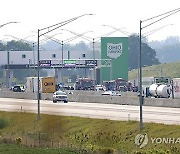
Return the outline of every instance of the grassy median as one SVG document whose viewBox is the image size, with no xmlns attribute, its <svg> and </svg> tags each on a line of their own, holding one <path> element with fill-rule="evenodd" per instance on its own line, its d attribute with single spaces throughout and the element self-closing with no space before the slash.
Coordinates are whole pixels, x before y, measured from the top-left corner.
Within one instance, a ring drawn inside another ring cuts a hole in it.
<svg viewBox="0 0 180 154">
<path fill-rule="evenodd" d="M 111 153 L 115 152 L 126 153 L 173 153 L 175 154 L 180 153 L 180 125 L 169 125 L 150 123 L 144 123 L 144 128 L 141 132 L 139 129 L 139 122 L 131 121 L 117 121 L 97 119 L 84 118 L 76 117 L 60 116 L 48 115 L 41 115 L 41 119 L 39 122 L 36 120 L 37 114 L 26 113 L 0 112 L 0 144 L 1 148 L 0 153 L 7 153 L 7 146 L 12 150 L 17 151 L 17 147 L 21 150 L 25 150 L 29 151 L 23 153 L 33 153 L 34 149 L 40 153 L 45 153 L 47 149 L 49 153 L 51 153 L 49 150 L 55 150 L 51 152 L 54 153 L 60 153 L 60 150 L 65 150 L 67 151 L 62 153 L 95 153 L 93 152 L 102 153 Z M 135 137 L 139 134 L 144 134 L 147 133 L 149 141 L 143 148 L 135 144 Z M 174 142 L 171 140 L 174 139 Z M 4 152 L 3 149 L 6 149 Z M 162 139 L 166 139 L 165 141 Z"/>
</svg>

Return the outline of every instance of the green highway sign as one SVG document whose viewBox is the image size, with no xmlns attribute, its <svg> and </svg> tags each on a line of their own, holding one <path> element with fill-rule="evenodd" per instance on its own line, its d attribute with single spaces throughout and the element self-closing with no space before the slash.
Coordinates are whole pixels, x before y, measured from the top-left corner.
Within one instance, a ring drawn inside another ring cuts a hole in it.
<svg viewBox="0 0 180 154">
<path fill-rule="evenodd" d="M 128 37 L 102 37 L 101 40 L 101 59 L 107 59 L 111 60 L 111 67 L 101 67 L 101 82 L 110 80 L 110 76 L 111 77 L 112 77 L 111 79 L 114 80 L 118 78 L 122 78 L 126 80 L 128 80 Z"/>
<path fill-rule="evenodd" d="M 64 64 L 76 64 L 76 60 L 64 60 Z"/>
</svg>

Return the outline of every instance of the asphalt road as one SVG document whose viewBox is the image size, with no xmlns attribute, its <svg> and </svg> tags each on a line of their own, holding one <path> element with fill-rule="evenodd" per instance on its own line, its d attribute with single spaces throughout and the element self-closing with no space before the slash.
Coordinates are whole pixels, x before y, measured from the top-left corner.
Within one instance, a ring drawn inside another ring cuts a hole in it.
<svg viewBox="0 0 180 154">
<path fill-rule="evenodd" d="M 40 103 L 40 112 L 45 114 L 75 116 L 94 118 L 104 119 L 119 120 L 132 120 L 139 121 L 139 106 L 122 105 L 108 104 L 91 103 L 75 102 L 64 103 L 62 102 L 54 103 L 51 101 L 41 100 Z M 173 108 L 157 107 L 143 106 L 143 122 L 151 122 L 169 124 L 180 124 L 180 108 Z M 37 113 L 37 100 L 18 99 L 6 98 L 0 98 L 0 110 L 3 111 L 7 111 L 30 112 Z"/>
</svg>

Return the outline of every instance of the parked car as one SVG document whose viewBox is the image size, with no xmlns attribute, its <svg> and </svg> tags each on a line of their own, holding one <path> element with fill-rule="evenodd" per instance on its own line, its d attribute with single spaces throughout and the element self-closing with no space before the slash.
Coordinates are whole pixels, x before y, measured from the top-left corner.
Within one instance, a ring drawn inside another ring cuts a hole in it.
<svg viewBox="0 0 180 154">
<path fill-rule="evenodd" d="M 115 96 L 121 96 L 121 94 L 114 91 L 104 91 L 106 92 L 102 93 L 102 95 L 106 95 Z"/>
<path fill-rule="evenodd" d="M 67 103 L 68 102 L 68 98 L 67 94 L 63 91 L 56 91 L 55 93 L 54 91 L 53 98 L 53 103 L 56 103 L 58 101 L 64 101 L 64 103 Z"/>
</svg>

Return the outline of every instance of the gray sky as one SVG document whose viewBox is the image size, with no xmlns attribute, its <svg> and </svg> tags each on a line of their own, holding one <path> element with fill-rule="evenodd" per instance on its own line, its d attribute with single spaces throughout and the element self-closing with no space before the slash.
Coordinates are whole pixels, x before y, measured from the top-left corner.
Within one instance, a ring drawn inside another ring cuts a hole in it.
<svg viewBox="0 0 180 154">
<path fill-rule="evenodd" d="M 109 27 L 105 27 L 101 25 L 109 25 L 113 26 L 117 28 L 123 28 L 123 30 L 132 33 L 139 33 L 139 21 L 179 8 L 180 8 L 180 0 L 63 0 L 1 0 L 0 19 L 0 25 L 12 21 L 17 21 L 21 23 L 15 24 L 10 24 L 0 28 L 0 39 L 5 40 L 8 38 L 13 39 L 4 35 L 11 35 L 16 37 L 23 38 L 30 36 L 32 36 L 27 39 L 37 41 L 37 34 L 32 32 L 37 30 L 60 22 L 84 14 L 91 13 L 96 15 L 90 16 L 86 16 L 82 17 L 75 21 L 61 28 L 70 30 L 79 33 L 83 33 L 89 31 L 93 31 L 86 34 L 88 37 L 95 38 L 107 33 L 108 33 L 114 30 Z M 143 28 L 143 33 L 151 31 L 160 27 L 166 26 L 158 31 L 148 36 L 148 40 L 161 40 L 166 39 L 167 36 L 180 36 L 180 12 L 179 12 L 147 28 Z M 50 36 L 59 33 L 64 33 L 62 34 L 56 35 L 56 38 L 63 40 L 75 36 L 69 32 L 57 30 L 53 32 L 48 34 Z M 119 32 L 117 32 L 108 36 L 127 36 Z M 147 21 L 142 24 L 146 25 Z M 83 40 L 82 38 L 76 41 Z M 174 26 L 170 26 L 171 23 Z"/>
</svg>

